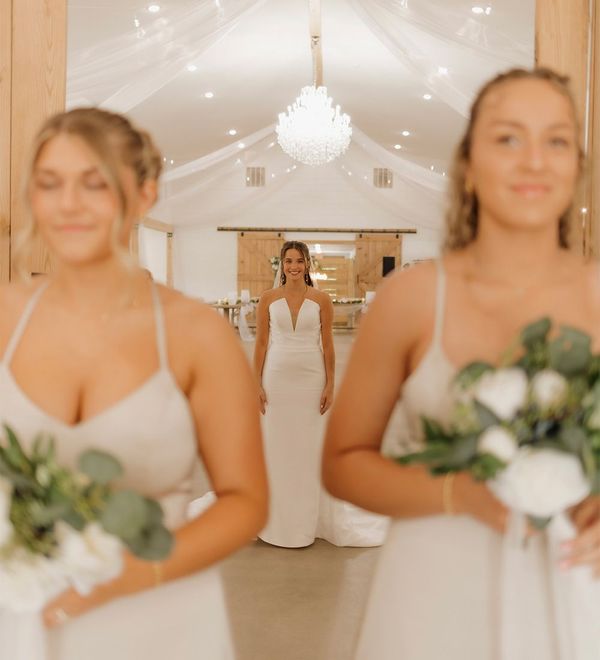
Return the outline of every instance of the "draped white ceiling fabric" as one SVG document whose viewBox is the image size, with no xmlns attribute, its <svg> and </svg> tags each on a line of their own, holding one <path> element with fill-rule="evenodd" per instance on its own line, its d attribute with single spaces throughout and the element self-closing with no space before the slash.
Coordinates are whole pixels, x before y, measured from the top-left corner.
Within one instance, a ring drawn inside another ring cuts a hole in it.
<svg viewBox="0 0 600 660">
<path fill-rule="evenodd" d="M 115 36 L 78 50 L 68 64 L 68 82 L 67 107 L 92 104 L 119 112 L 127 112 L 150 97 L 183 72 L 189 63 L 197 61 L 204 52 L 231 31 L 249 14 L 264 4 L 265 0 L 228 0 L 222 3 L 211 0 L 189 0 L 163 9 L 155 18 L 151 13 L 148 21 L 135 18 L 134 31 L 129 24 L 119 36 Z"/>
<path fill-rule="evenodd" d="M 255 20 L 257 10 L 264 11 L 279 0 L 179 0 L 165 5 L 158 14 L 141 13 L 133 25 L 124 25 L 121 33 L 70 49 L 68 68 L 68 106 L 91 104 L 127 113 L 148 103 L 168 85 L 189 71 L 190 63 L 202 69 L 204 60 L 225 37 L 242 33 L 250 17 Z M 485 15 L 479 16 L 446 0 L 337 0 L 353 17 L 359 17 L 382 48 L 433 95 L 438 103 L 465 117 L 476 90 L 488 77 L 511 66 L 530 66 L 533 62 L 533 30 L 519 29 L 509 35 L 492 25 Z M 304 166 L 294 162 L 278 147 L 272 121 L 283 108 L 275 106 L 260 129 L 210 153 L 201 153 L 165 171 L 160 201 L 153 214 L 180 227 L 235 225 L 240 215 L 281 195 L 298 178 Z M 442 166 L 428 167 L 411 157 L 377 142 L 354 123 L 351 147 L 341 159 L 327 166 L 330 173 L 370 202 L 387 211 L 404 227 L 413 227 L 428 240 L 434 240 L 441 230 L 447 178 Z M 245 187 L 245 166 L 266 167 L 266 186 L 259 188 Z M 373 167 L 385 167 L 394 173 L 394 187 L 388 190 L 373 186 Z M 306 39 L 307 73 L 310 61 L 307 22 Z M 84 7 L 83 0 L 70 0 L 70 8 Z M 353 115 L 346 101 L 343 109 Z M 373 107 L 375 115 L 382 107 Z"/>
</svg>

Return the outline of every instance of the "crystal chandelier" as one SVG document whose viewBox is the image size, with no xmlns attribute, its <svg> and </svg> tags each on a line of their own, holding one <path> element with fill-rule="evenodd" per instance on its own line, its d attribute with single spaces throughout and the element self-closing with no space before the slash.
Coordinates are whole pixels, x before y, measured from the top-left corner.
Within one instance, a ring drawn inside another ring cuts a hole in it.
<svg viewBox="0 0 600 660">
<path fill-rule="evenodd" d="M 284 152 L 297 161 L 311 166 L 325 164 L 337 158 L 345 152 L 349 145 L 352 132 L 349 115 L 341 113 L 339 105 L 333 107 L 331 97 L 327 97 L 327 88 L 322 85 L 322 56 L 320 38 L 320 0 L 309 0 L 311 21 L 311 47 L 313 62 L 313 85 L 302 88 L 299 96 L 292 106 L 288 106 L 287 113 L 280 113 L 276 130 L 279 143 Z"/>
<path fill-rule="evenodd" d="M 279 144 L 286 153 L 297 161 L 309 165 L 319 165 L 332 161 L 345 152 L 349 145 L 352 132 L 349 115 L 340 112 L 340 106 L 333 107 L 331 97 L 327 97 L 327 88 L 323 86 L 313 86 L 302 87 L 300 95 L 292 106 L 288 106 L 288 113 L 279 113 L 279 121 L 276 129 Z"/>
</svg>

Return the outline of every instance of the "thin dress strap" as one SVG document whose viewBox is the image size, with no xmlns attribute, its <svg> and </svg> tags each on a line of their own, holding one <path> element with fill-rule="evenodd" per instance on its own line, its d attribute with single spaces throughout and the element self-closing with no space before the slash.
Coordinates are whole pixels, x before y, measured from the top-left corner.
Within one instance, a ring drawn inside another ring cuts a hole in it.
<svg viewBox="0 0 600 660">
<path fill-rule="evenodd" d="M 44 282 L 39 287 L 32 295 L 28 301 L 20 318 L 10 338 L 1 361 L 1 364 L 8 367 L 33 312 L 42 294 L 48 286 L 49 282 Z"/>
<path fill-rule="evenodd" d="M 152 293 L 154 313 L 156 334 L 157 347 L 159 356 L 159 361 L 161 369 L 168 369 L 168 358 L 166 342 L 166 336 L 163 310 L 157 285 L 152 281 Z"/>
<path fill-rule="evenodd" d="M 433 340 L 433 345 L 438 348 L 441 347 L 444 321 L 446 296 L 446 275 L 442 260 L 440 258 L 435 260 L 437 271 L 436 300 L 435 305 L 435 314 Z"/>
</svg>

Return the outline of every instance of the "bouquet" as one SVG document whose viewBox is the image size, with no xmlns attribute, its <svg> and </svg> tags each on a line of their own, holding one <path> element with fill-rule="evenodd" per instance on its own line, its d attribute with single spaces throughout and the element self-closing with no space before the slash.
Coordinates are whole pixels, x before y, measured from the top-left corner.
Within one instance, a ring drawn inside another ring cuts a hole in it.
<svg viewBox="0 0 600 660">
<path fill-rule="evenodd" d="M 524 328 L 500 368 L 481 362 L 471 363 L 460 371 L 453 384 L 454 404 L 449 423 L 443 425 L 434 419 L 423 418 L 425 445 L 424 450 L 397 458 L 402 464 L 426 464 L 435 475 L 463 471 L 486 483 L 499 500 L 511 510 L 500 561 L 500 659 L 521 658 L 532 645 L 527 618 L 514 606 L 530 588 L 533 594 L 539 589 L 533 576 L 540 570 L 545 570 L 551 596 L 545 595 L 555 623 L 554 635 L 559 660 L 598 660 L 600 653 L 598 618 L 600 611 L 600 582 L 594 580 L 588 567 L 583 566 L 566 571 L 559 570 L 563 544 L 577 534 L 567 511 L 590 495 L 600 493 L 600 355 L 592 354 L 590 336 L 574 328 L 563 327 L 553 334 L 551 321 L 545 318 Z M 531 546 L 525 540 L 526 519 L 545 534 Z M 547 545 L 542 554 L 535 554 L 541 543 Z M 539 560 L 546 551 L 550 562 Z"/>
<path fill-rule="evenodd" d="M 159 503 L 131 491 L 113 489 L 110 483 L 124 472 L 117 460 L 108 454 L 97 451 L 87 451 L 79 457 L 78 471 L 69 470 L 57 462 L 53 439 L 41 436 L 36 438 L 30 452 L 26 452 L 12 429 L 5 425 L 6 438 L 0 440 L 0 610 L 16 613 L 39 612 L 51 600 L 70 586 L 85 596 L 97 585 L 116 578 L 122 570 L 122 552 L 125 547 L 140 559 L 159 560 L 169 555 L 173 539 L 163 524 L 163 513 Z"/>
<path fill-rule="evenodd" d="M 449 425 L 444 426 L 432 419 L 423 418 L 425 447 L 422 451 L 398 458 L 404 464 L 425 463 L 435 475 L 468 470 L 477 480 L 484 480 L 499 499 L 511 509 L 524 513 L 534 525 L 542 529 L 556 516 L 594 493 L 600 493 L 600 355 L 592 355 L 590 337 L 577 329 L 563 326 L 556 337 L 551 339 L 552 322 L 545 318 L 528 326 L 521 332 L 517 346 L 511 347 L 510 353 L 518 352 L 519 357 L 498 368 L 483 362 L 473 362 L 460 371 L 454 383 L 455 404 Z"/>
</svg>

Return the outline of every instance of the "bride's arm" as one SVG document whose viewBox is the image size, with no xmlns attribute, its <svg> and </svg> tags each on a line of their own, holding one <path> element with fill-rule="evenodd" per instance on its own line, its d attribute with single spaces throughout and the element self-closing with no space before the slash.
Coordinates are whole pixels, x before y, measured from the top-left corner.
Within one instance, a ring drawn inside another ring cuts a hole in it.
<svg viewBox="0 0 600 660">
<path fill-rule="evenodd" d="M 320 411 L 322 415 L 332 406 L 333 399 L 335 372 L 335 355 L 333 335 L 333 314 L 334 316 L 333 304 L 328 294 L 323 293 L 320 305 L 321 331 L 321 335 L 326 379 L 326 383 L 321 397 L 320 406 Z"/>
<path fill-rule="evenodd" d="M 443 478 L 433 478 L 423 467 L 403 467 L 380 454 L 380 445 L 387 424 L 406 376 L 410 353 L 424 334 L 431 334 L 435 299 L 435 268 L 430 264 L 397 274 L 384 281 L 362 322 L 343 381 L 330 415 L 323 456 L 323 478 L 326 488 L 336 497 L 350 501 L 366 509 L 395 517 L 415 517 L 443 513 Z M 454 511 L 469 513 L 493 527 L 502 529 L 506 512 L 486 488 L 465 475 L 458 475 L 453 482 L 452 501 Z"/>
<path fill-rule="evenodd" d="M 73 590 L 68 590 L 47 607 L 44 614 L 47 625 L 60 623 L 55 613 L 62 609 L 70 619 L 118 597 L 153 587 L 159 582 L 166 582 L 195 572 L 213 564 L 249 542 L 266 523 L 267 509 L 267 486 L 256 401 L 256 387 L 250 367 L 237 338 L 227 323 L 207 308 L 196 322 L 202 327 L 202 336 L 181 347 L 181 353 L 190 355 L 193 362 L 193 382 L 188 396 L 196 425 L 199 449 L 217 498 L 210 508 L 176 532 L 174 548 L 170 557 L 158 565 L 139 560 L 125 552 L 125 569 L 118 578 L 95 589 L 89 597 L 82 597 Z"/>
<path fill-rule="evenodd" d="M 255 377 L 258 384 L 259 392 L 259 405 L 261 413 L 265 414 L 265 407 L 268 402 L 262 384 L 262 375 L 269 339 L 269 307 L 270 297 L 267 292 L 261 296 L 257 307 L 256 318 L 256 331 L 254 355 L 253 361 Z"/>
</svg>

